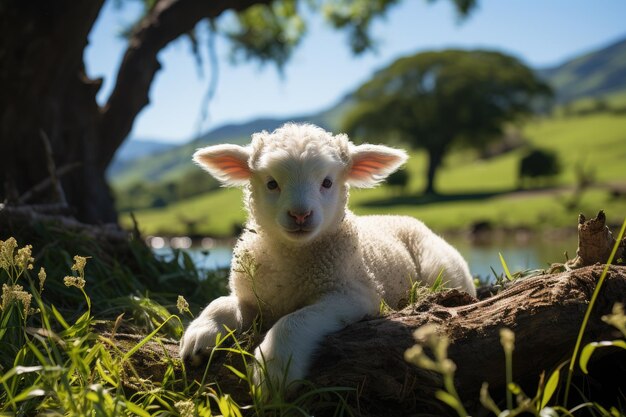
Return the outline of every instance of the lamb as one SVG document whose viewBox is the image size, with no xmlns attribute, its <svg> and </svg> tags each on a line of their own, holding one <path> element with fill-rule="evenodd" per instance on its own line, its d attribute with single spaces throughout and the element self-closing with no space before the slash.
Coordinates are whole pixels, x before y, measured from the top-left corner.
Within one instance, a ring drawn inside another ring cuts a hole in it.
<svg viewBox="0 0 626 417">
<path fill-rule="evenodd" d="M 249 146 L 217 145 L 197 150 L 193 160 L 226 186 L 242 186 L 248 217 L 246 228 L 236 245 L 229 279 L 230 295 L 214 299 L 189 326 L 181 339 L 180 354 L 183 359 L 197 367 L 215 344 L 218 333 L 226 334 L 227 329 L 242 331 L 250 327 L 258 315 L 269 329 L 254 354 L 259 363 L 253 375 L 257 384 L 279 383 L 285 386 L 305 377 L 313 354 L 323 337 L 367 316 L 378 314 L 381 300 L 394 308 L 406 302 L 411 280 L 431 285 L 442 270 L 448 287 L 455 287 L 476 295 L 466 261 L 454 248 L 416 219 L 402 216 L 356 216 L 347 207 L 349 187 L 374 187 L 408 160 L 404 151 L 381 145 L 354 145 L 345 134 L 334 135 L 314 125 L 288 123 L 271 133 L 264 131 L 253 135 Z"/>
</svg>

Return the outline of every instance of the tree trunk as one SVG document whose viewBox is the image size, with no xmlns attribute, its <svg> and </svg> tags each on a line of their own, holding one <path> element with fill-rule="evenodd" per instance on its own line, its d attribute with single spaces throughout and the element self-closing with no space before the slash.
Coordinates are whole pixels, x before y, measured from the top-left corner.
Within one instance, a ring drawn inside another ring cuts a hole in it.
<svg viewBox="0 0 626 417">
<path fill-rule="evenodd" d="M 100 118 L 95 96 L 100 86 L 100 80 L 89 80 L 85 74 L 82 58 L 88 35 L 104 0 L 80 1 L 69 0 L 24 2 L 20 0 L 6 0 L 0 8 L 0 54 L 2 61 L 0 72 L 1 97 L 0 104 L 2 111 L 0 122 L 0 182 L 4 189 L 0 197 L 16 204 L 21 195 L 49 177 L 48 157 L 44 143 L 44 136 L 49 143 L 56 169 L 74 163 L 80 163 L 61 179 L 66 198 L 81 219 L 92 222 L 115 220 L 115 213 L 104 178 L 104 169 L 96 163 L 98 156 L 94 150 Z M 59 199 L 49 188 L 33 196 L 31 202 L 44 203 Z"/>
<path fill-rule="evenodd" d="M 438 147 L 432 147 L 427 150 L 428 157 L 427 176 L 427 182 L 424 190 L 424 194 L 428 195 L 432 195 L 436 194 L 435 187 L 435 179 L 437 171 L 442 163 L 444 154 L 444 150 Z"/>
<path fill-rule="evenodd" d="M 266 3 L 270 0 L 205 1 L 201 0 L 160 0 L 141 21 L 132 35 L 117 77 L 114 89 L 106 105 L 100 109 L 95 98 L 102 80 L 91 80 L 86 76 L 82 59 L 88 35 L 105 0 L 78 1 L 74 0 L 37 1 L 5 0 L 0 3 L 0 145 L 0 199 L 10 204 L 66 202 L 78 219 L 88 223 L 117 222 L 114 202 L 105 178 L 105 171 L 116 151 L 126 138 L 137 115 L 148 102 L 149 89 L 160 66 L 156 56 L 168 43 L 191 30 L 203 18 L 215 18 L 227 10 L 242 10 L 256 3 Z M 64 195 L 60 197 L 55 187 L 41 187 L 53 175 L 51 171 L 66 170 L 60 181 Z M 47 152 L 44 140 L 48 142 L 51 152 Z M 20 196 L 29 195 L 28 202 Z"/>
<path fill-rule="evenodd" d="M 350 387 L 356 390 L 347 395 L 347 400 L 360 416 L 455 415 L 454 411 L 436 399 L 433 394 L 443 386 L 439 375 L 408 363 L 404 358 L 405 351 L 415 344 L 412 332 L 426 323 L 436 324 L 440 332 L 450 340 L 448 355 L 457 365 L 455 385 L 469 413 L 475 415 L 486 415 L 479 401 L 481 385 L 486 381 L 494 401 L 503 401 L 506 383 L 504 355 L 500 342 L 499 330 L 505 327 L 514 330 L 516 338 L 513 360 L 513 378 L 532 398 L 542 372 L 550 373 L 571 356 L 582 320 L 604 266 L 591 266 L 571 271 L 519 280 L 502 292 L 479 301 L 456 290 L 435 294 L 413 306 L 387 316 L 363 320 L 327 337 L 319 349 L 308 378 L 320 387 Z M 626 354 L 622 351 L 606 349 L 595 353 L 591 358 L 589 375 L 584 383 L 578 381 L 592 400 L 616 404 L 619 389 L 626 390 L 626 380 L 613 381 L 626 373 Z M 626 267 L 612 266 L 597 299 L 582 343 L 619 338 L 618 332 L 600 319 L 609 313 L 616 302 L 626 303 Z M 150 341 L 134 356 L 133 365 L 140 377 L 159 381 L 168 365 L 162 362 L 165 348 L 166 356 L 177 357 L 178 341 Z M 221 392 L 232 394 L 241 406 L 250 402 L 247 386 L 222 365 L 224 357 L 211 364 L 209 374 L 219 385 Z M 144 336 L 119 334 L 114 337 L 122 350 L 131 349 Z M 187 370 L 188 377 L 201 380 L 205 370 L 201 367 Z M 225 361 L 242 370 L 236 355 Z M 565 380 L 565 367 L 560 379 Z"/>
</svg>

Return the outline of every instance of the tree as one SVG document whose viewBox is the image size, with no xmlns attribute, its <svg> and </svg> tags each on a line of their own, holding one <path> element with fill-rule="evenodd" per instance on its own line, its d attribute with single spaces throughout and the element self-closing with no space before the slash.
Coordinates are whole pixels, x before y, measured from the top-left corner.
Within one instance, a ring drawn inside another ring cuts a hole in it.
<svg viewBox="0 0 626 417">
<path fill-rule="evenodd" d="M 424 193 L 435 194 L 435 175 L 451 145 L 460 144 L 481 148 L 501 135 L 504 124 L 532 112 L 532 100 L 537 97 L 550 96 L 550 89 L 534 75 L 532 71 L 515 58 L 501 53 L 481 50 L 470 51 L 456 50 L 448 50 L 439 52 L 427 52 L 400 59 L 375 74 L 373 78 L 358 89 L 354 96 L 357 105 L 344 118 L 344 129 L 354 136 L 364 136 L 374 138 L 397 138 L 426 151 L 428 155 L 427 182 Z"/>
<path fill-rule="evenodd" d="M 71 209 L 79 220 L 91 223 L 115 222 L 117 218 L 111 194 L 104 174 L 116 151 L 127 136 L 138 113 L 148 104 L 150 87 L 160 66 L 157 55 L 168 43 L 187 33 L 193 41 L 193 31 L 199 21 L 209 19 L 212 28 L 230 39 L 235 50 L 245 59 L 256 59 L 284 64 L 305 32 L 306 26 L 298 7 L 308 3 L 317 13 L 323 9 L 333 27 L 348 31 L 355 53 L 367 49 L 371 44 L 368 32 L 370 22 L 387 11 L 398 0 L 351 0 L 313 3 L 295 0 L 150 0 L 146 0 L 146 14 L 130 31 L 127 48 L 117 75 L 114 88 L 105 105 L 99 107 L 95 98 L 102 79 L 88 79 L 82 59 L 88 35 L 105 0 L 76 1 L 72 0 L 46 1 L 3 0 L 0 4 L 0 199 L 9 204 L 60 202 Z M 462 15 L 468 13 L 477 0 L 451 0 Z M 236 21 L 227 27 L 220 27 L 220 18 L 228 11 L 236 12 Z"/>
</svg>

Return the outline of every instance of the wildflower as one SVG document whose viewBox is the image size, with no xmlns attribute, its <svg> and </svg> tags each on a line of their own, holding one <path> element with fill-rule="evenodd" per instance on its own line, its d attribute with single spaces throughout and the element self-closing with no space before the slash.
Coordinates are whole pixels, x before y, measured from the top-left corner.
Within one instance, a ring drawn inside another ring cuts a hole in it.
<svg viewBox="0 0 626 417">
<path fill-rule="evenodd" d="M 76 287 L 80 289 L 83 289 L 85 285 L 85 279 L 81 277 L 69 276 L 65 276 L 64 279 L 64 284 L 68 287 L 72 286 Z"/>
<path fill-rule="evenodd" d="M 180 401 L 176 403 L 175 402 L 175 407 L 177 411 L 178 411 L 181 417 L 194 417 L 195 415 L 195 407 L 192 401 L 190 400 L 183 400 L 185 401 Z"/>
<path fill-rule="evenodd" d="M 22 248 L 18 249 L 17 253 L 14 258 L 14 265 L 21 270 L 32 269 L 33 267 L 32 262 L 35 260 L 32 256 L 32 245 L 27 245 Z"/>
<path fill-rule="evenodd" d="M 0 240 L 0 268 L 4 269 L 8 272 L 13 265 L 14 260 L 13 255 L 14 251 L 17 246 L 16 240 L 12 236 L 5 241 Z"/>
<path fill-rule="evenodd" d="M 515 336 L 514 332 L 507 328 L 502 328 L 500 331 L 500 342 L 505 352 L 511 352 L 514 350 Z"/>
<path fill-rule="evenodd" d="M 439 334 L 437 325 L 427 324 L 417 329 L 414 333 L 415 340 L 428 346 L 432 349 L 434 355 L 437 361 L 443 361 L 447 356 L 447 351 L 449 344 L 449 339 L 444 335 Z"/>
<path fill-rule="evenodd" d="M 437 337 L 437 326 L 432 324 L 427 324 L 422 326 L 416 330 L 413 335 L 415 339 L 420 342 L 423 342 L 430 345 Z"/>
<path fill-rule="evenodd" d="M 444 358 L 440 363 L 441 374 L 453 374 L 456 370 L 456 365 L 451 359 L 447 358 Z"/>
<path fill-rule="evenodd" d="M 39 284 L 40 293 L 43 292 L 44 285 L 47 275 L 45 269 L 42 267 L 41 266 L 38 274 Z"/>
<path fill-rule="evenodd" d="M 445 391 L 440 389 L 437 393 L 438 398 L 446 398 L 446 403 L 455 408 L 458 414 L 462 416 L 467 415 L 467 413 L 454 386 L 454 374 L 456 370 L 456 365 L 452 360 L 447 357 L 450 341 L 445 333 L 441 333 L 436 325 L 431 324 L 427 324 L 417 329 L 414 333 L 414 338 L 419 343 L 405 351 L 405 359 L 422 368 L 441 374 Z M 426 355 L 423 345 L 429 348 L 432 352 L 432 358 Z"/>
<path fill-rule="evenodd" d="M 189 305 L 185 298 L 181 295 L 179 295 L 177 299 L 177 304 L 176 304 L 178 309 L 181 314 L 186 311 L 189 311 Z"/>
<path fill-rule="evenodd" d="M 437 370 L 437 364 L 433 360 L 428 357 L 424 351 L 423 347 L 420 345 L 415 345 L 410 348 L 406 350 L 404 356 L 406 361 L 414 364 L 421 368 L 429 370 Z"/>
<path fill-rule="evenodd" d="M 75 255 L 73 259 L 74 259 L 74 263 L 71 268 L 71 270 L 79 272 L 80 275 L 84 274 L 84 268 L 86 264 L 87 258 L 88 257 L 78 256 L 80 255 Z"/>
<path fill-rule="evenodd" d="M 405 360 L 406 360 L 422 368 L 432 370 L 444 374 L 451 374 L 455 372 L 456 366 L 451 360 L 447 358 L 447 352 L 449 345 L 449 340 L 447 336 L 439 334 L 437 325 L 427 324 L 417 329 L 414 333 L 414 338 L 418 343 L 405 352 Z M 422 345 L 429 347 L 433 351 L 434 361 L 426 354 Z"/>
<path fill-rule="evenodd" d="M 490 395 L 488 389 L 488 383 L 484 382 L 481 387 L 480 394 L 480 401 L 482 405 L 493 413 L 498 416 L 502 415 L 502 412 Z"/>
<path fill-rule="evenodd" d="M 1 309 L 4 311 L 14 302 L 21 301 L 24 311 L 24 316 L 28 315 L 28 314 L 33 312 L 30 307 L 32 299 L 32 295 L 26 291 L 24 291 L 22 286 L 17 284 L 11 285 L 3 284 L 2 289 L 2 293 L 1 297 L 2 301 L 0 305 Z"/>
</svg>

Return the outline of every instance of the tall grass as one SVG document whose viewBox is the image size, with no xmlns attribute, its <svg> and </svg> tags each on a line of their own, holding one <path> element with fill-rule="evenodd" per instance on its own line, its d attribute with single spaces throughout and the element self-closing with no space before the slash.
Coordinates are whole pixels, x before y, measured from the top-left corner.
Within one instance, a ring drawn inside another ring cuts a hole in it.
<svg viewBox="0 0 626 417">
<path fill-rule="evenodd" d="M 305 416 L 322 409 L 329 409 L 337 416 L 350 415 L 350 408 L 344 400 L 345 389 L 317 389 L 313 387 L 303 390 L 301 395 L 287 401 L 285 389 L 279 387 L 263 392 L 251 382 L 251 365 L 255 358 L 244 343 L 246 339 L 236 339 L 232 331 L 219 339 L 201 380 L 192 380 L 180 360 L 163 348 L 159 358 L 163 371 L 147 379 L 137 368 L 137 357 L 148 344 L 159 346 L 163 337 L 178 337 L 182 329 L 181 318 L 153 300 L 139 297 L 132 306 L 136 316 L 145 316 L 145 324 L 137 320 L 127 330 L 147 335 L 130 344 L 122 343 L 116 333 L 123 319 L 119 315 L 111 331 L 103 332 L 103 323 L 94 312 L 95 304 L 89 294 L 91 290 L 88 271 L 97 260 L 77 255 L 65 276 L 51 273 L 43 268 L 34 276 L 34 259 L 29 245 L 19 248 L 14 238 L 0 241 L 0 280 L 3 284 L 0 322 L 0 415 L 28 416 L 32 415 L 111 416 L 129 415 L 138 416 L 226 416 L 237 417 L 248 415 L 267 417 L 301 415 Z M 238 357 L 243 366 L 224 365 L 248 395 L 242 400 L 222 391 L 218 383 L 207 378 L 214 359 L 213 354 L 224 353 Z M 45 299 L 59 283 L 82 299 L 82 311 L 78 315 L 71 311 L 62 312 Z M 189 303 L 180 296 L 176 304 L 181 314 L 189 312 Z"/>
<path fill-rule="evenodd" d="M 12 238 L 0 242 L 0 281 L 3 285 L 0 318 L 0 415 L 28 416 L 32 415 L 113 416 L 125 415 L 154 416 L 306 416 L 323 412 L 327 415 L 346 416 L 358 414 L 345 398 L 354 390 L 346 388 L 318 388 L 305 384 L 294 399 L 287 396 L 284 387 L 272 387 L 264 392 L 252 383 L 251 372 L 255 359 L 249 352 L 249 341 L 259 335 L 236 337 L 230 332 L 219 338 L 201 378 L 193 380 L 188 377 L 188 371 L 176 356 L 163 348 L 158 358 L 164 370 L 148 379 L 138 368 L 137 356 L 147 345 L 162 346 L 162 338 L 177 337 L 182 329 L 181 314 L 189 314 L 190 306 L 184 298 L 178 298 L 179 314 L 172 314 L 173 298 L 169 309 L 149 298 L 136 296 L 134 303 L 117 310 L 99 309 L 91 295 L 90 268 L 98 268 L 98 259 L 75 255 L 68 266 L 65 257 L 60 259 L 67 267 L 63 273 L 36 267 L 31 246 L 20 247 Z M 496 415 L 509 416 L 525 413 L 539 416 L 556 415 L 571 416 L 583 409 L 592 410 L 595 415 L 613 417 L 625 414 L 618 406 L 607 409 L 591 401 L 571 406 L 566 398 L 559 399 L 557 394 L 570 384 L 569 377 L 563 383 L 561 365 L 545 379 L 541 376 L 535 396 L 527 396 L 515 382 L 512 370 L 513 335 L 504 331 L 500 340 L 505 351 L 507 383 L 505 411 L 493 400 L 486 385 L 481 390 L 481 403 Z M 447 356 L 448 341 L 431 328 L 419 330 L 415 336 L 435 354 L 429 358 L 420 344 L 407 353 L 407 360 L 441 374 L 445 383 L 435 396 L 462 416 L 469 415 L 454 385 L 456 366 Z M 220 383 L 209 377 L 209 371 L 219 353 L 239 359 L 225 364 L 225 370 L 246 395 L 223 392 Z M 626 349 L 626 342 L 619 340 L 594 342 L 583 347 L 578 342 L 568 370 L 578 366 L 585 373 L 590 358 L 596 350 L 609 346 Z M 81 301 L 79 309 L 60 309 L 50 302 L 58 285 Z M 145 335 L 128 344 L 121 344 L 116 332 L 121 326 L 128 326 L 127 320 L 133 322 L 129 329 Z M 615 325 L 626 337 L 626 316 L 618 305 L 605 320 Z M 136 311 L 126 320 L 120 316 L 103 331 L 102 315 L 111 316 L 129 308 Z M 421 290 L 415 284 L 409 297 L 414 301 L 420 299 Z M 605 269 L 589 307 L 590 312 L 606 274 Z M 444 283 L 441 273 L 437 285 L 429 290 L 437 292 Z"/>
</svg>

